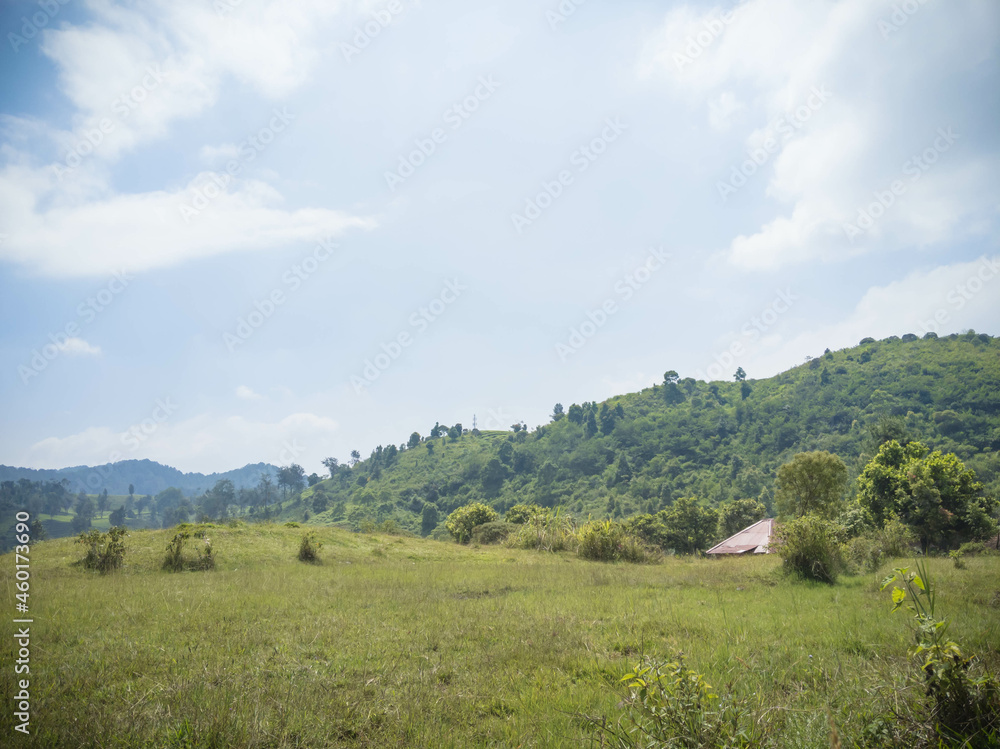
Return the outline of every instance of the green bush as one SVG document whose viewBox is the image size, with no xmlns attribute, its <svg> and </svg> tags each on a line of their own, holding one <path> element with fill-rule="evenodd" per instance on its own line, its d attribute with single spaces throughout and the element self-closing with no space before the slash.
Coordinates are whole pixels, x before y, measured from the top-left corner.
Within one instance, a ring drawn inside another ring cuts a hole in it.
<svg viewBox="0 0 1000 749">
<path fill-rule="evenodd" d="M 873 573 L 877 571 L 885 559 L 885 554 L 880 541 L 875 534 L 867 533 L 850 539 L 846 546 L 846 558 L 851 571 L 855 573 Z"/>
<path fill-rule="evenodd" d="M 985 542 L 966 542 L 961 545 L 957 551 L 958 551 L 961 556 L 977 556 L 987 551 Z"/>
<path fill-rule="evenodd" d="M 96 570 L 103 574 L 119 569 L 123 563 L 125 552 L 124 540 L 128 529 L 124 526 L 116 526 L 109 529 L 107 533 L 103 534 L 96 530 L 80 534 L 76 542 L 82 544 L 87 548 L 85 557 L 81 562 L 84 568 Z"/>
<path fill-rule="evenodd" d="M 677 653 L 671 662 L 660 662 L 648 658 L 621 679 L 626 691 L 620 704 L 626 711 L 616 722 L 583 716 L 584 720 L 598 735 L 600 746 L 609 746 L 621 749 L 648 749 L 663 747 L 683 749 L 714 749 L 763 746 L 767 731 L 762 719 L 757 721 L 747 703 L 728 694 L 718 697 L 702 675 L 687 666 L 682 653 Z"/>
<path fill-rule="evenodd" d="M 473 529 L 472 537 L 474 542 L 488 545 L 501 543 L 506 540 L 511 533 L 520 527 L 510 522 L 497 521 L 482 524 Z"/>
<path fill-rule="evenodd" d="M 482 503 L 477 502 L 456 509 L 449 515 L 445 523 L 446 528 L 455 540 L 463 544 L 468 543 L 471 539 L 473 529 L 477 526 L 499 520 L 499 514 L 492 508 Z"/>
<path fill-rule="evenodd" d="M 315 563 L 319 561 L 319 552 L 323 546 L 322 542 L 317 541 L 314 533 L 306 533 L 302 537 L 298 553 L 298 559 L 304 562 Z"/>
<path fill-rule="evenodd" d="M 623 523 L 610 520 L 593 521 L 581 527 L 578 533 L 578 554 L 583 558 L 600 561 L 623 561 L 635 563 L 643 563 L 653 561 L 656 556 L 654 552 L 646 547 L 639 538 L 630 532 Z"/>
<path fill-rule="evenodd" d="M 917 540 L 913 531 L 896 517 L 891 517 L 878 533 L 879 542 L 884 553 L 887 557 L 900 557 L 909 556 Z"/>
<path fill-rule="evenodd" d="M 536 515 L 546 513 L 545 509 L 536 504 L 515 504 L 505 513 L 505 522 L 513 524 L 526 524 Z"/>
<path fill-rule="evenodd" d="M 803 578 L 834 584 L 838 575 L 846 569 L 842 545 L 839 538 L 840 528 L 833 523 L 813 515 L 807 515 L 780 524 L 775 533 L 775 543 L 776 551 L 783 559 L 783 565 L 786 570 Z"/>
</svg>

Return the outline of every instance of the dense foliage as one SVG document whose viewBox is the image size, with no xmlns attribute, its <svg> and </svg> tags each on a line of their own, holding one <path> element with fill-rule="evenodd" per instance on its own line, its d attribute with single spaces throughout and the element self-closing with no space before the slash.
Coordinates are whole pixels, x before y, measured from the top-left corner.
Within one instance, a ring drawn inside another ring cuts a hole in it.
<svg viewBox="0 0 1000 749">
<path fill-rule="evenodd" d="M 931 543 L 953 547 L 963 541 L 980 540 L 996 531 L 992 518 L 997 509 L 997 498 L 983 496 L 983 486 L 954 454 L 944 455 L 939 451 L 931 452 L 921 443 L 913 442 L 903 446 L 894 440 L 884 444 L 859 477 L 858 502 L 881 528 L 888 518 L 898 517 L 919 535 L 924 551 Z"/>
<path fill-rule="evenodd" d="M 1000 492 L 1000 339 L 970 333 L 942 338 L 894 337 L 824 354 L 775 377 L 761 380 L 704 383 L 669 372 L 661 384 L 600 403 L 556 405 L 551 423 L 529 430 L 516 423 L 508 432 L 450 429 L 437 423 L 426 438 L 414 432 L 406 444 L 378 448 L 354 466 L 333 462 L 329 477 L 304 492 L 306 497 L 322 496 L 326 509 L 312 522 L 341 524 L 357 529 L 363 521 L 381 522 L 391 517 L 402 527 L 426 535 L 434 530 L 421 518 L 424 505 L 431 503 L 441 519 L 471 502 L 484 502 L 502 514 L 519 503 L 561 508 L 578 516 L 620 519 L 669 511 L 680 498 L 694 498 L 699 506 L 713 508 L 744 500 L 758 501 L 770 516 L 776 515 L 775 484 L 777 469 L 801 452 L 825 451 L 845 462 L 847 470 L 845 505 L 855 501 L 856 478 L 886 440 L 905 442 L 917 439 L 945 453 L 953 453 L 976 474 L 988 497 Z M 746 398 L 741 387 L 750 382 Z"/>
</svg>

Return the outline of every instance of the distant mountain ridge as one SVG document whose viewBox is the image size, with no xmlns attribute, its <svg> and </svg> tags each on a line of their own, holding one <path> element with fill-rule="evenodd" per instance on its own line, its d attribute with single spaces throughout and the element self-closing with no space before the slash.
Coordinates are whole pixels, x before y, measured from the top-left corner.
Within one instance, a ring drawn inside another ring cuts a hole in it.
<svg viewBox="0 0 1000 749">
<path fill-rule="evenodd" d="M 23 478 L 32 481 L 59 481 L 65 478 L 70 482 L 69 491 L 76 493 L 83 490 L 91 494 L 101 493 L 105 489 L 112 495 L 128 495 L 129 484 L 133 485 L 136 495 L 156 494 L 169 487 L 175 487 L 192 496 L 211 488 L 217 481 L 227 479 L 232 481 L 236 489 L 256 486 L 262 474 L 266 472 L 273 478 L 277 476 L 278 467 L 265 463 L 249 464 L 241 468 L 225 472 L 205 474 L 195 472 L 185 473 L 177 469 L 148 459 L 123 461 L 96 466 L 77 466 L 59 469 L 33 469 L 0 465 L 0 481 L 16 481 Z"/>
</svg>

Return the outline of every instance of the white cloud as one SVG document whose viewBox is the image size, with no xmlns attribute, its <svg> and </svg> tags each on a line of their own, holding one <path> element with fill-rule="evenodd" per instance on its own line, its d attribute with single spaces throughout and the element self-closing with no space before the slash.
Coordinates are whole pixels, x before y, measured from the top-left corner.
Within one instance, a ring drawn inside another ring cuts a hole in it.
<svg viewBox="0 0 1000 749">
<path fill-rule="evenodd" d="M 745 106 L 736 99 L 735 94 L 731 91 L 725 91 L 716 99 L 709 102 L 709 124 L 712 129 L 721 132 L 729 129 L 731 125 L 731 118 L 737 113 L 744 110 Z"/>
<path fill-rule="evenodd" d="M 99 346 L 95 346 L 80 338 L 76 337 L 69 337 L 62 341 L 58 346 L 59 350 L 64 353 L 71 355 L 101 355 L 101 350 Z"/>
<path fill-rule="evenodd" d="M 349 228 L 372 229 L 375 221 L 324 208 L 284 209 L 281 195 L 264 182 L 252 179 L 236 180 L 195 215 L 182 216 L 181 207 L 196 205 L 196 195 L 213 194 L 207 175 L 197 175 L 184 189 L 124 195 L 109 194 L 98 197 L 78 197 L 67 193 L 52 175 L 14 164 L 0 170 L 0 203 L 8 209 L 4 227 L 7 239 L 0 247 L 0 257 L 54 276 L 103 275 L 126 266 L 132 273 L 166 267 L 190 260 L 237 251 L 253 251 L 340 235 Z"/>
<path fill-rule="evenodd" d="M 305 82 L 323 45 L 323 25 L 340 12 L 341 2 L 243 0 L 224 15 L 200 0 L 156 0 L 126 8 L 104 0 L 89 3 L 95 18 L 86 25 L 63 24 L 45 31 L 41 49 L 58 65 L 61 89 L 76 109 L 69 131 L 22 118 L 4 117 L 3 126 L 9 139 L 2 151 L 5 163 L 0 168 L 0 202 L 4 207 L 0 258 L 51 276 L 103 275 L 113 268 L 148 270 L 233 251 L 272 248 L 339 234 L 350 227 L 373 228 L 374 222 L 325 208 L 285 209 L 282 195 L 269 184 L 277 179 L 273 172 L 242 173 L 194 217 L 181 218 L 181 204 L 192 204 L 199 194 L 215 194 L 208 174 L 194 175 L 186 186 L 124 195 L 113 188 L 108 166 L 147 141 L 164 136 L 175 120 L 196 116 L 215 103 L 220 87 L 233 76 L 269 99 L 285 95 Z M 203 158 L 232 157 L 234 145 L 204 146 Z M 36 163 L 48 143 L 57 163 L 43 168 Z"/>
<path fill-rule="evenodd" d="M 909 333 L 921 336 L 928 332 L 945 335 L 971 329 L 993 332 L 1000 315 L 1000 254 L 968 262 L 952 264 L 914 272 L 888 285 L 871 287 L 844 319 L 795 336 L 776 347 L 764 347 L 742 366 L 757 377 L 769 376 L 801 363 L 806 355 L 818 356 L 827 348 L 834 350 L 857 345 L 863 337 L 881 338 Z"/>
<path fill-rule="evenodd" d="M 205 145 L 199 150 L 199 155 L 204 162 L 210 165 L 214 165 L 227 160 L 237 158 L 239 153 L 239 148 L 237 144 L 231 143 L 224 143 L 217 146 Z"/>
<path fill-rule="evenodd" d="M 762 270 L 814 260 L 828 261 L 867 252 L 939 244 L 982 232 L 993 221 L 1000 193 L 994 177 L 1000 158 L 980 148 L 951 148 L 914 183 L 904 172 L 910 159 L 932 146 L 939 128 L 953 127 L 961 133 L 966 111 L 979 105 L 953 100 L 954 80 L 996 54 L 1000 37 L 1000 7 L 986 0 L 964 0 L 956 7 L 927 4 L 888 40 L 879 32 L 879 21 L 893 15 L 892 1 L 850 0 L 834 4 L 797 3 L 792 0 L 746 0 L 729 15 L 682 6 L 672 9 L 645 46 L 637 72 L 666 80 L 678 96 L 708 102 L 710 125 L 723 130 L 736 100 L 755 101 L 763 112 L 762 124 L 793 112 L 806 103 L 813 87 L 828 87 L 834 96 L 785 142 L 756 177 L 776 203 L 775 215 L 753 231 L 736 236 L 724 253 L 734 265 Z M 906 180 L 907 189 L 870 231 L 852 241 L 843 227 L 896 179 Z M 759 144 L 762 129 L 748 135 L 746 149 Z"/>
<path fill-rule="evenodd" d="M 323 48 L 324 26 L 340 12 L 345 3 L 314 0 L 243 0 L 225 14 L 217 11 L 218 4 L 192 0 L 156 0 L 126 8 L 104 0 L 94 0 L 89 4 L 96 17 L 88 25 L 67 25 L 45 31 L 41 50 L 59 66 L 61 88 L 78 110 L 74 120 L 74 134 L 64 134 L 64 140 L 79 140 L 79 135 L 105 117 L 114 117 L 123 105 L 128 111 L 102 149 L 102 158 L 112 158 L 140 142 L 163 135 L 173 120 L 193 116 L 215 103 L 222 85 L 232 76 L 272 100 L 289 94 L 309 77 Z"/>
<path fill-rule="evenodd" d="M 118 432 L 107 426 L 89 428 L 81 432 L 63 437 L 49 437 L 29 446 L 20 457 L 18 464 L 35 468 L 61 468 L 74 465 L 97 465 L 131 459 L 150 459 L 187 471 L 212 472 L 233 469 L 257 462 L 276 464 L 298 463 L 318 467 L 339 427 L 334 420 L 311 413 L 295 413 L 277 421 L 257 421 L 238 416 L 222 417 L 212 414 L 204 414 L 182 421 L 166 420 L 145 433 L 142 441 L 131 438 L 126 429 Z"/>
<path fill-rule="evenodd" d="M 246 400 L 258 400 L 263 399 L 261 395 L 257 393 L 251 388 L 245 385 L 239 385 L 236 390 L 236 394 L 238 398 Z"/>
</svg>

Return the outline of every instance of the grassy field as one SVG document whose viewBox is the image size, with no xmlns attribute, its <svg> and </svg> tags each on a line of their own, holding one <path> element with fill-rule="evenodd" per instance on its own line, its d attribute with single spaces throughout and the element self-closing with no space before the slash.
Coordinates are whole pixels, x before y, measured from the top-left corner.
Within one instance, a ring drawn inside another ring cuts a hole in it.
<svg viewBox="0 0 1000 749">
<path fill-rule="evenodd" d="M 875 575 L 843 578 L 836 586 L 799 583 L 781 576 L 775 557 L 713 560 L 672 558 L 649 566 L 610 565 L 557 555 L 490 547 L 476 548 L 406 537 L 354 534 L 334 529 L 313 529 L 324 544 L 321 564 L 303 564 L 295 558 L 304 529 L 262 524 L 208 529 L 218 562 L 215 572 L 164 573 L 159 569 L 172 531 L 132 531 L 124 570 L 103 577 L 74 565 L 83 550 L 68 538 L 31 547 L 31 737 L 15 733 L 9 703 L 0 714 L 4 746 L 198 747 L 586 746 L 591 735 L 581 715 L 616 717 L 621 713 L 615 683 L 643 653 L 668 655 L 679 648 L 715 687 L 749 698 L 774 747 L 829 747 L 831 715 L 846 747 L 861 743 L 865 723 L 894 709 L 906 711 L 922 698 L 906 650 L 911 638 L 906 615 L 888 613 L 888 593 L 879 593 Z M 967 569 L 955 569 L 949 560 L 930 560 L 941 612 L 952 622 L 951 635 L 993 671 L 1000 670 L 1000 556 L 969 558 Z M 6 612 L 1 628 L 0 681 L 5 697 L 15 694 L 13 661 L 14 557 L 0 557 Z"/>
</svg>

